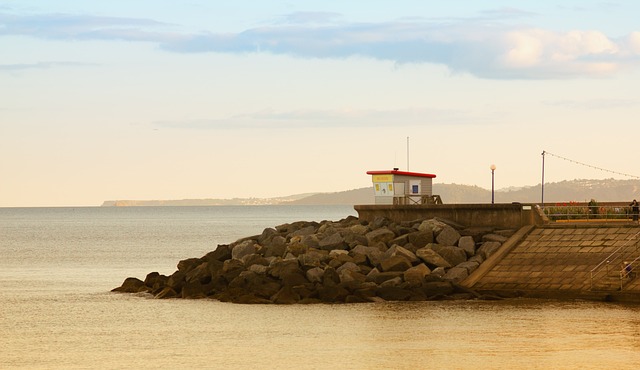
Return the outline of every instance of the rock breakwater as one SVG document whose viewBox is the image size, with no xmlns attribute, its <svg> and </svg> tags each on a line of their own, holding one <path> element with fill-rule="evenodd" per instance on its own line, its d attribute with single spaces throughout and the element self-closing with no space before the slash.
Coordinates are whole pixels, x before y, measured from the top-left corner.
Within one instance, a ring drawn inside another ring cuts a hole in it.
<svg viewBox="0 0 640 370">
<path fill-rule="evenodd" d="M 476 269 L 512 235 L 515 230 L 494 230 L 490 228 L 468 228 L 443 219 L 426 219 L 397 223 L 385 218 L 379 218 L 370 223 L 351 216 L 339 221 L 296 222 L 265 229 L 262 234 L 240 239 L 230 244 L 220 245 L 213 251 L 200 258 L 190 258 L 178 262 L 176 271 L 170 277 L 151 271 L 144 280 L 130 277 L 112 291 L 132 293 L 147 292 L 158 298 L 211 298 L 226 302 L 291 304 L 296 303 L 350 303 L 388 300 L 397 301 L 419 301 L 423 300 L 489 298 L 457 285 Z"/>
</svg>

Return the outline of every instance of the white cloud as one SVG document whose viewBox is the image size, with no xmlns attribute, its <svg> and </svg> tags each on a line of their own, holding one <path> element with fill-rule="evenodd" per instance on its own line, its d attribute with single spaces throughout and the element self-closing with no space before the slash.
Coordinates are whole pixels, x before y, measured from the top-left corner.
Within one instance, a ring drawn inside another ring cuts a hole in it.
<svg viewBox="0 0 640 370">
<path fill-rule="evenodd" d="M 625 69 L 638 67 L 640 60 L 640 32 L 633 32 L 621 39 L 614 39 L 597 30 L 578 30 L 558 32 L 538 28 L 507 26 L 494 21 L 462 20 L 451 21 L 420 19 L 373 23 L 357 23 L 337 22 L 339 15 L 334 13 L 307 12 L 291 14 L 282 22 L 269 26 L 252 28 L 238 33 L 182 33 L 165 31 L 175 26 L 148 19 L 84 16 L 57 14 L 30 16 L 0 15 L 0 35 L 24 35 L 47 39 L 120 40 L 158 43 L 164 50 L 182 53 L 269 53 L 287 55 L 300 58 L 347 58 L 356 56 L 399 63 L 427 63 L 445 65 L 454 73 L 469 73 L 478 77 L 493 79 L 548 79 L 609 76 Z"/>
</svg>

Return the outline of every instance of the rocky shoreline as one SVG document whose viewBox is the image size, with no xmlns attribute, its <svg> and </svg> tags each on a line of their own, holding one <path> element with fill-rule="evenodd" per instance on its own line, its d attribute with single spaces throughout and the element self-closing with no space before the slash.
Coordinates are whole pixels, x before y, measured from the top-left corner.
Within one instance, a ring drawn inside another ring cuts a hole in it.
<svg viewBox="0 0 640 370">
<path fill-rule="evenodd" d="M 262 234 L 241 239 L 228 245 L 218 245 L 217 249 L 200 258 L 192 258 L 180 261 L 175 272 L 170 277 L 151 271 L 144 280 L 129 277 L 113 292 L 148 293 L 157 298 L 209 298 L 221 301 L 247 304 L 348 303 L 386 301 L 416 301 L 450 299 L 497 299 L 498 297 L 481 295 L 458 284 L 476 269 L 516 231 L 466 227 L 441 219 L 427 219 L 397 223 L 385 218 L 379 218 L 370 223 L 351 216 L 339 221 L 296 222 L 265 229 Z"/>
</svg>

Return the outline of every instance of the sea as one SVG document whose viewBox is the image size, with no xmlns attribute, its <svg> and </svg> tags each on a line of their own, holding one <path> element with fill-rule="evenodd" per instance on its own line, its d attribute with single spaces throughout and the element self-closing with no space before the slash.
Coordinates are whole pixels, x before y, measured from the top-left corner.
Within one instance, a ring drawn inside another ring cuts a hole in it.
<svg viewBox="0 0 640 370">
<path fill-rule="evenodd" d="M 203 256 L 220 244 L 227 244 L 243 237 L 260 234 L 264 228 L 296 221 L 339 220 L 356 213 L 351 206 L 216 206 L 208 207 L 90 207 L 68 208 L 0 208 L 0 369 L 554 369 L 631 369 L 640 367 L 640 306 L 600 302 L 515 299 L 496 301 L 451 301 L 294 305 L 241 305 L 210 300 L 154 299 L 150 295 L 110 293 L 130 275 L 142 279 L 151 271 L 171 275 L 181 259 Z"/>
</svg>

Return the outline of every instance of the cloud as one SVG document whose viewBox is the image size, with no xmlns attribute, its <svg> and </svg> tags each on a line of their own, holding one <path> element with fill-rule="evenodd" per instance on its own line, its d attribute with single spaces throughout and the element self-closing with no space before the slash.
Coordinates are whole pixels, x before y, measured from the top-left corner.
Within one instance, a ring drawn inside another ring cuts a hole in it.
<svg viewBox="0 0 640 370">
<path fill-rule="evenodd" d="M 583 101 L 575 100 L 568 100 L 546 101 L 542 103 L 550 106 L 581 110 L 609 110 L 621 108 L 631 108 L 640 106 L 640 101 L 629 99 L 592 99 Z"/>
<path fill-rule="evenodd" d="M 151 32 L 150 30 L 169 26 L 168 24 L 146 19 L 62 14 L 24 15 L 0 14 L 0 35 L 15 35 L 28 36 L 45 39 L 68 40 L 91 40 L 102 39 L 136 41 L 152 41 L 156 42 L 172 40 L 172 34 L 164 32 Z"/>
<path fill-rule="evenodd" d="M 287 111 L 281 112 L 270 110 L 261 111 L 250 114 L 217 119 L 196 119 L 161 121 L 152 122 L 152 126 L 159 128 L 184 129 L 217 129 L 293 129 L 352 128 L 432 126 L 438 125 L 459 125 L 483 123 L 482 117 L 472 116 L 470 112 L 462 110 L 414 109 L 388 110 L 355 110 L 351 109 L 335 110 L 309 110 Z"/>
<path fill-rule="evenodd" d="M 71 62 L 40 62 L 36 63 L 10 64 L 0 64 L 0 71 L 8 71 L 10 72 L 27 70 L 48 69 L 58 67 L 88 67 L 97 66 L 98 64 L 87 63 Z"/>
<path fill-rule="evenodd" d="M 153 42 L 165 50 L 178 53 L 268 53 L 286 55 L 299 58 L 368 58 L 401 64 L 424 63 L 444 65 L 453 73 L 467 73 L 481 78 L 494 79 L 560 79 L 584 77 L 606 77 L 640 65 L 640 32 L 633 32 L 623 38 L 612 38 L 597 30 L 578 30 L 559 32 L 539 28 L 508 25 L 500 22 L 501 19 L 529 16 L 534 14 L 510 8 L 501 8 L 474 19 L 438 20 L 417 18 L 375 23 L 352 23 L 341 21 L 340 14 L 321 12 L 305 12 L 288 14 L 271 25 L 252 28 L 236 33 L 189 33 L 167 32 L 173 25 L 146 19 L 84 16 L 59 14 L 28 16 L 0 15 L 0 35 L 25 35 L 48 39 L 119 40 Z"/>
</svg>

